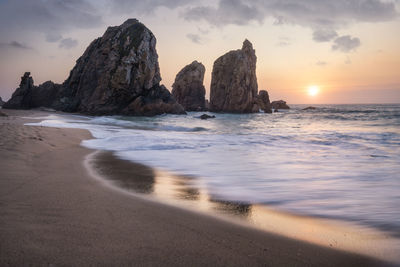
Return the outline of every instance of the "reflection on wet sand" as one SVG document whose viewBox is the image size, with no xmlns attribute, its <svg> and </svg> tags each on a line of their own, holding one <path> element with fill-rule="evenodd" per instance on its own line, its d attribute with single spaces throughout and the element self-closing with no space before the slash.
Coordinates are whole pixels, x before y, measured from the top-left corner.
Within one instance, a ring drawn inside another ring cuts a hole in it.
<svg viewBox="0 0 400 267">
<path fill-rule="evenodd" d="M 203 189 L 197 188 L 194 183 L 196 178 L 188 176 L 178 176 L 153 169 L 142 164 L 134 163 L 124 160 L 116 159 L 112 152 L 100 152 L 92 163 L 93 163 L 98 173 L 105 177 L 118 187 L 137 193 L 150 194 L 169 202 L 178 203 L 186 202 L 185 204 L 204 211 L 215 211 L 220 214 L 232 215 L 242 217 L 248 217 L 251 212 L 252 205 L 244 203 L 238 203 L 220 200 L 213 198 Z"/>
<path fill-rule="evenodd" d="M 122 160 L 116 160 L 111 152 L 102 152 L 96 159 L 94 163 L 99 174 L 105 177 L 119 187 L 139 193 L 151 194 L 154 190 L 155 178 L 155 174 L 153 169 L 141 164 L 135 163 L 130 162 Z"/>
<path fill-rule="evenodd" d="M 275 210 L 265 205 L 232 202 L 220 200 L 210 195 L 205 188 L 197 186 L 195 177 L 173 175 L 167 172 L 153 169 L 144 165 L 116 158 L 111 152 L 99 152 L 90 161 L 91 166 L 103 177 L 119 188 L 132 192 L 149 195 L 163 202 L 187 208 L 194 211 L 198 211 L 230 220 L 236 223 L 246 224 L 250 222 L 253 227 L 276 233 L 292 238 L 303 240 L 320 245 L 367 255 L 390 261 L 400 262 L 400 255 L 398 251 L 400 244 L 399 240 L 379 231 L 361 226 L 328 220 L 290 214 Z"/>
</svg>

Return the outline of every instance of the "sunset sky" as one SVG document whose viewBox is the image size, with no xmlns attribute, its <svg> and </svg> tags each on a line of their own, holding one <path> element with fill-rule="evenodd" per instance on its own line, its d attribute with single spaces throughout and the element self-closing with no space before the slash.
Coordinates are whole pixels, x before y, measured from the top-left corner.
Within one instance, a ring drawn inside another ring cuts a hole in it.
<svg viewBox="0 0 400 267">
<path fill-rule="evenodd" d="M 176 75 L 181 68 L 195 60 L 202 62 L 206 68 L 205 84 L 208 98 L 213 61 L 230 50 L 239 49 L 246 38 L 252 42 L 257 54 L 257 74 L 259 89 L 267 89 L 272 100 L 285 99 L 289 104 L 304 103 L 400 103 L 400 0 L 263 0 L 230 0 L 210 1 L 176 0 L 166 1 L 158 0 L 0 0 L 0 96 L 7 100 L 19 83 L 21 75 L 26 71 L 30 71 L 36 84 L 49 80 L 61 83 L 66 79 L 75 62 L 92 40 L 102 35 L 108 26 L 120 25 L 128 18 L 137 18 L 156 35 L 162 81 L 170 90 Z M 319 93 L 312 96 L 308 93 L 308 87 L 319 86 Z"/>
</svg>

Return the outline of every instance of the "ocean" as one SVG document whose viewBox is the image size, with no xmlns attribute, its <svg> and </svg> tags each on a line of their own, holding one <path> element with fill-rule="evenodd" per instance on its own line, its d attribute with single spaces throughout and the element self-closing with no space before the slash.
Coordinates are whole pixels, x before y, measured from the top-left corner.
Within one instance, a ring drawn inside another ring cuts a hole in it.
<svg viewBox="0 0 400 267">
<path fill-rule="evenodd" d="M 212 199 L 225 202 L 263 205 L 294 214 L 341 220 L 378 228 L 399 236 L 400 229 L 400 104 L 366 105 L 316 105 L 317 109 L 304 111 L 305 105 L 293 105 L 292 109 L 270 114 L 261 113 L 251 114 L 214 114 L 216 119 L 202 120 L 198 117 L 204 113 L 190 112 L 186 115 L 162 115 L 154 117 L 105 116 L 97 117 L 74 115 L 53 115 L 41 118 L 40 122 L 29 125 L 56 127 L 80 128 L 89 130 L 95 138 L 83 141 L 82 145 L 91 149 L 112 151 L 117 157 L 190 178 L 191 187 L 205 191 Z"/>
</svg>

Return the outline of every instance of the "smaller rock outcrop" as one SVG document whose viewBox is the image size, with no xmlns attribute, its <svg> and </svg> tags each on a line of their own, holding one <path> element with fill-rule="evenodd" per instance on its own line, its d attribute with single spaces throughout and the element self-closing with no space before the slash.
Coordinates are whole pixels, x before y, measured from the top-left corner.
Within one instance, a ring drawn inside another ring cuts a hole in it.
<svg viewBox="0 0 400 267">
<path fill-rule="evenodd" d="M 34 86 L 34 82 L 32 77 L 30 76 L 30 72 L 25 72 L 21 79 L 20 85 L 13 94 L 9 101 L 4 104 L 2 108 L 13 109 L 28 109 L 42 107 L 47 107 L 51 106 L 54 101 L 57 97 L 61 89 L 61 85 L 57 85 L 50 81 L 48 81 L 38 86 Z"/>
<path fill-rule="evenodd" d="M 32 97 L 34 86 L 32 77 L 30 77 L 30 72 L 25 72 L 21 79 L 20 85 L 12 95 L 11 99 L 6 103 L 3 106 L 3 108 L 18 109 L 27 109 L 32 108 Z"/>
<path fill-rule="evenodd" d="M 205 68 L 203 64 L 197 61 L 193 61 L 192 63 L 184 67 L 176 76 L 174 84 L 172 86 L 172 94 L 175 98 L 178 103 L 181 104 L 186 111 L 200 111 L 205 110 L 205 88 L 203 84 L 205 71 Z"/>
<path fill-rule="evenodd" d="M 0 96 L 0 107 L 4 105 L 5 103 Z"/>
<path fill-rule="evenodd" d="M 272 100 L 271 105 L 274 110 L 283 109 L 290 109 L 290 108 L 286 103 L 285 101 L 281 100 L 277 101 L 273 101 Z"/>
<path fill-rule="evenodd" d="M 0 117 L 8 117 L 8 115 L 0 111 Z"/>
<path fill-rule="evenodd" d="M 205 120 L 212 118 L 215 118 L 215 116 L 213 115 L 204 114 L 200 116 L 200 119 Z"/>
<path fill-rule="evenodd" d="M 243 43 L 242 49 L 231 51 L 220 57 L 214 62 L 210 91 L 210 111 L 219 112 L 244 113 L 258 112 L 255 108 L 254 102 L 257 95 L 258 88 L 256 74 L 256 63 L 257 59 L 252 45 L 247 39 Z"/>
<path fill-rule="evenodd" d="M 311 106 L 301 109 L 305 111 L 310 110 L 315 110 L 318 108 Z"/>
<path fill-rule="evenodd" d="M 260 109 L 266 113 L 272 113 L 272 107 L 270 101 L 268 92 L 265 90 L 260 90 L 258 95 L 256 98 L 256 103 L 258 107 L 258 109 Z"/>
</svg>

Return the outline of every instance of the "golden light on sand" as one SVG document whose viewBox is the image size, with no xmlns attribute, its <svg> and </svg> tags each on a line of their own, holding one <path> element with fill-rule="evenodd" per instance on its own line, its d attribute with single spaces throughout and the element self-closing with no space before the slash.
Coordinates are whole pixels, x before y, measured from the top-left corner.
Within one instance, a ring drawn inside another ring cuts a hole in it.
<svg viewBox="0 0 400 267">
<path fill-rule="evenodd" d="M 320 89 L 319 86 L 313 85 L 311 86 L 309 86 L 308 89 L 308 93 L 309 95 L 314 97 L 315 96 L 319 93 Z"/>
</svg>

